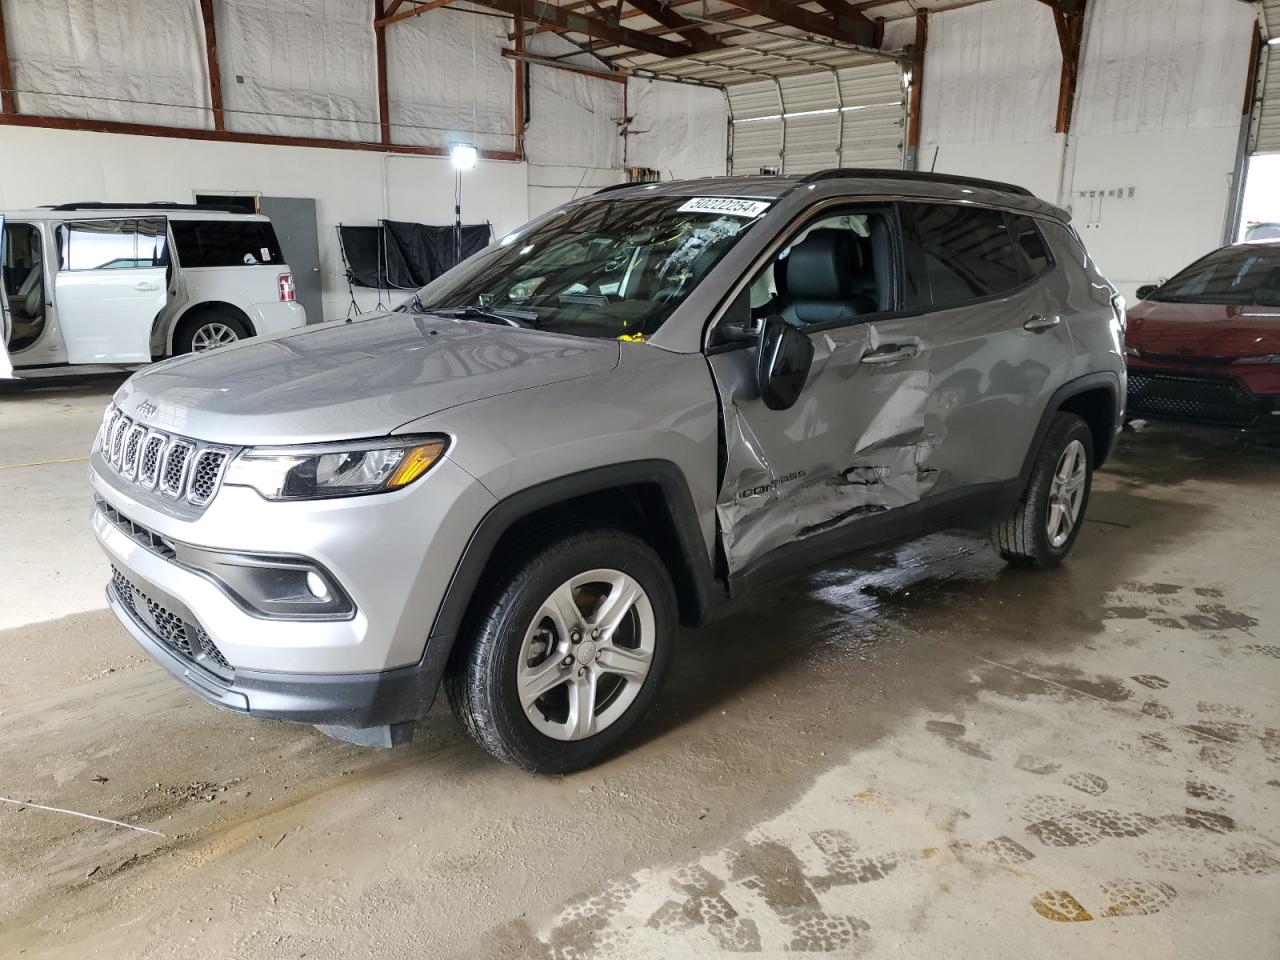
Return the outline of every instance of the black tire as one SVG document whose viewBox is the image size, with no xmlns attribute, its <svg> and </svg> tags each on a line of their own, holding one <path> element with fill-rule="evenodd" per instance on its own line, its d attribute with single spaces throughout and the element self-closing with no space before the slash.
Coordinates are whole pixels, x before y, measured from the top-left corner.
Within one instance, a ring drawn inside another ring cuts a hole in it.
<svg viewBox="0 0 1280 960">
<path fill-rule="evenodd" d="M 197 310 L 185 317 L 180 324 L 174 336 L 174 355 L 193 352 L 193 343 L 199 330 L 214 324 L 220 324 L 234 332 L 238 340 L 248 339 L 252 334 L 246 322 L 230 310 L 214 307 Z"/>
<path fill-rule="evenodd" d="M 662 683 L 677 622 L 676 596 L 668 572 L 654 550 L 636 536 L 614 529 L 599 528 L 566 532 L 562 529 L 546 546 L 532 546 L 496 577 L 489 593 L 480 597 L 458 640 L 444 683 L 453 712 L 473 739 L 496 759 L 539 774 L 561 774 L 587 768 L 611 754 L 622 739 L 639 723 L 652 704 Z M 516 678 L 524 637 L 543 602 L 572 577 L 599 568 L 615 569 L 634 579 L 642 588 L 653 611 L 655 630 L 654 647 L 648 672 L 631 704 L 602 731 L 578 740 L 558 740 L 538 729 L 521 707 Z"/>
<path fill-rule="evenodd" d="M 999 554 L 1013 566 L 1043 570 L 1057 567 L 1069 553 L 1082 527 L 1090 496 L 1094 459 L 1092 434 L 1084 419 L 1072 413 L 1058 413 L 1054 417 L 1035 460 L 1027 490 L 1017 509 L 1011 516 L 994 524 L 991 529 L 991 542 Z M 1082 495 L 1075 523 L 1064 542 L 1055 547 L 1048 531 L 1051 491 L 1055 473 L 1064 452 L 1073 441 L 1079 441 L 1085 450 L 1085 470 Z"/>
</svg>

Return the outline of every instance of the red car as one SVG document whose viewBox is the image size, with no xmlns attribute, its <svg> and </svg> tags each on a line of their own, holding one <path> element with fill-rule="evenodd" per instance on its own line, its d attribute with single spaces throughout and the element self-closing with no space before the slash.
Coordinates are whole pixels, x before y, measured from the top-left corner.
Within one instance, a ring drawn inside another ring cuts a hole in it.
<svg viewBox="0 0 1280 960">
<path fill-rule="evenodd" d="M 1129 310 L 1125 352 L 1128 370 L 1128 417 L 1133 418 L 1167 418 L 1235 426 L 1280 426 L 1280 241 L 1235 244 L 1213 251 L 1161 285 L 1139 288 L 1140 303 Z"/>
</svg>

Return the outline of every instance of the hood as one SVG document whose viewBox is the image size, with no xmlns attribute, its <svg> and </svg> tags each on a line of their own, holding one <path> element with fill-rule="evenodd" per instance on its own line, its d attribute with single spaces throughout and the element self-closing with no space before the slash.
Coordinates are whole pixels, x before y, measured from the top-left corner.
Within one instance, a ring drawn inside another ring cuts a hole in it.
<svg viewBox="0 0 1280 960">
<path fill-rule="evenodd" d="M 617 341 L 585 339 L 484 323 L 452 320 L 407 313 L 386 313 L 348 323 L 331 323 L 173 359 L 140 372 L 122 386 L 115 399 L 128 416 L 146 399 L 157 408 L 145 422 L 157 428 L 208 441 L 236 445 L 312 442 L 384 435 L 409 421 L 472 401 L 606 372 L 618 365 L 619 347 Z"/>
<path fill-rule="evenodd" d="M 1129 310 L 1125 344 L 1137 348 L 1142 354 L 1154 357 L 1217 359 L 1223 360 L 1280 353 L 1280 308 L 1256 306 L 1142 301 Z"/>
</svg>

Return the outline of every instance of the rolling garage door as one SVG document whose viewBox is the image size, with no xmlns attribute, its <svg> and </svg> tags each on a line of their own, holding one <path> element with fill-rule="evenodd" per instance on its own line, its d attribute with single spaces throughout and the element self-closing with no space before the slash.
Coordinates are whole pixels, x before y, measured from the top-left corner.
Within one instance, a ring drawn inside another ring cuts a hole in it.
<svg viewBox="0 0 1280 960">
<path fill-rule="evenodd" d="M 1261 68 L 1264 72 L 1262 86 L 1262 99 L 1256 121 L 1251 152 L 1256 153 L 1280 152 L 1280 46 L 1268 45 L 1264 47 Z M 1280 0 L 1265 0 L 1264 9 L 1267 28 L 1266 37 L 1280 38 Z"/>
<path fill-rule="evenodd" d="M 903 162 L 904 101 L 901 69 L 897 62 L 870 57 L 864 63 L 827 71 L 733 85 L 727 87 L 731 113 L 730 173 L 756 174 L 767 168 L 784 173 L 806 173 L 830 167 L 847 166 L 898 168 Z"/>
</svg>

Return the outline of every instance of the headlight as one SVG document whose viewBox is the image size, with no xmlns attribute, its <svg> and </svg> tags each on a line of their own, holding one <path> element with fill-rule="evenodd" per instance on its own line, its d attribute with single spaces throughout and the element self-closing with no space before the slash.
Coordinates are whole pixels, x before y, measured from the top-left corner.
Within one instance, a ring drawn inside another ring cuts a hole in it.
<svg viewBox="0 0 1280 960">
<path fill-rule="evenodd" d="M 1280 363 L 1280 354 L 1265 355 L 1250 357 L 1239 358 L 1234 362 L 1244 364 L 1265 364 Z"/>
<path fill-rule="evenodd" d="M 292 447 L 270 447 L 250 448 L 239 455 L 227 469 L 222 485 L 250 486 L 264 497 L 273 500 L 299 500 L 372 494 L 403 488 L 421 476 L 444 454 L 448 439 L 438 437 L 412 437 Z"/>
<path fill-rule="evenodd" d="M 1129 345 L 1124 346 L 1124 354 L 1127 356 L 1136 357 L 1140 357 L 1141 353 L 1137 347 Z"/>
</svg>

